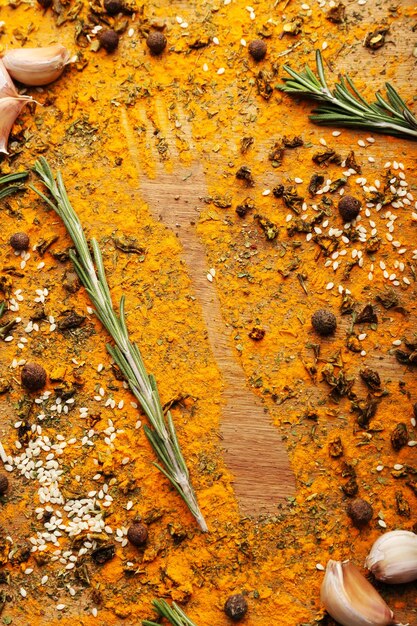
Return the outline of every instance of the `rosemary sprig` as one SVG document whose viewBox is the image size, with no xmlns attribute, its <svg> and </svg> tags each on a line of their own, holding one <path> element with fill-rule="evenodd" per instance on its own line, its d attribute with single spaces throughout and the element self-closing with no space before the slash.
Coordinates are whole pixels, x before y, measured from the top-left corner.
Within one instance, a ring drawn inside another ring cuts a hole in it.
<svg viewBox="0 0 417 626">
<path fill-rule="evenodd" d="M 154 600 L 153 603 L 154 608 L 158 615 L 158 617 L 164 617 L 174 626 L 196 626 L 196 624 L 190 620 L 187 616 L 175 602 L 173 602 L 171 607 L 165 600 Z M 142 626 L 159 626 L 159 623 L 146 620 L 142 622 Z"/>
<path fill-rule="evenodd" d="M 325 103 L 314 109 L 310 119 L 318 124 L 365 128 L 372 131 L 417 140 L 417 120 L 398 93 L 389 83 L 385 83 L 386 93 L 386 99 L 377 91 L 376 96 L 376 102 L 369 104 L 360 93 L 348 75 L 339 77 L 339 81 L 331 92 L 325 78 L 323 62 L 320 51 L 316 51 L 317 77 L 307 64 L 304 71 L 296 72 L 287 65 L 282 66 L 292 78 L 284 78 L 285 84 L 278 87 L 284 92 L 315 99 Z"/>
<path fill-rule="evenodd" d="M 56 179 L 46 159 L 42 157 L 35 163 L 34 169 L 52 196 L 54 203 L 34 186 L 29 185 L 61 218 L 75 246 L 77 253 L 70 252 L 70 256 L 78 275 L 95 307 L 95 314 L 107 330 L 115 342 L 115 346 L 107 345 L 107 349 L 124 375 L 130 387 L 148 418 L 152 428 L 145 426 L 145 433 L 162 465 L 154 464 L 167 477 L 182 497 L 203 531 L 208 531 L 207 526 L 198 504 L 189 476 L 188 470 L 181 452 L 170 411 L 164 416 L 155 379 L 152 374 L 148 374 L 141 356 L 138 346 L 130 341 L 125 319 L 125 297 L 120 298 L 119 313 L 114 310 L 105 273 L 101 252 L 95 239 L 91 239 L 92 256 L 80 221 L 69 201 L 61 173 L 57 172 Z"/>
<path fill-rule="evenodd" d="M 16 181 L 20 181 L 24 179 L 28 176 L 28 171 L 24 171 L 13 174 L 11 174 L 0 177 L 0 187 L 9 183 L 15 183 Z M 0 189 L 0 200 L 24 188 L 22 184 L 15 184 L 9 185 Z"/>
</svg>

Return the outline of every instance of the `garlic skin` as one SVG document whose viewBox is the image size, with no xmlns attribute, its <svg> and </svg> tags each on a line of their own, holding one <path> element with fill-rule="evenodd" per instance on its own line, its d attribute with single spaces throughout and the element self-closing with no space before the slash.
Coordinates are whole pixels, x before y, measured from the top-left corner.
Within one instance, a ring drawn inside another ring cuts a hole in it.
<svg viewBox="0 0 417 626">
<path fill-rule="evenodd" d="M 339 623 L 343 626 L 386 626 L 395 625 L 394 614 L 376 590 L 352 563 L 348 561 L 343 562 L 330 560 L 327 565 L 325 576 L 321 588 L 321 600 L 329 614 Z"/>
<path fill-rule="evenodd" d="M 365 561 L 365 565 L 373 574 L 378 580 L 393 584 L 405 583 L 417 580 L 417 535 L 412 532 L 403 530 L 396 530 L 385 533 L 376 540 L 372 547 L 370 552 Z"/>
<path fill-rule="evenodd" d="M 31 99 L 27 97 L 18 96 L 16 97 L 6 97 L 0 98 L 0 153 L 8 154 L 7 148 L 8 140 L 12 126 L 25 104 L 31 101 Z"/>
<path fill-rule="evenodd" d="M 70 52 L 63 46 L 58 44 L 52 46 L 41 48 L 25 48 L 10 50 L 3 56 L 2 60 L 7 70 L 12 78 L 28 86 L 41 86 L 49 84 L 58 78 L 62 73 L 65 67 L 70 61 Z"/>
<path fill-rule="evenodd" d="M 18 94 L 14 85 L 6 68 L 0 59 L 0 98 L 9 97 L 17 97 Z"/>
</svg>

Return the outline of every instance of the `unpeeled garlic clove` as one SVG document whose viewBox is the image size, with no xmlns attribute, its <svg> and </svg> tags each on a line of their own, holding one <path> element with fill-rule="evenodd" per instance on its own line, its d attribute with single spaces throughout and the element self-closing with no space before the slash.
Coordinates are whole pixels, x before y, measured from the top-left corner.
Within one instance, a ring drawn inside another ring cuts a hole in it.
<svg viewBox="0 0 417 626">
<path fill-rule="evenodd" d="M 26 103 L 31 101 L 31 98 L 23 96 L 19 96 L 15 97 L 6 97 L 0 98 L 0 153 L 8 154 L 7 148 L 8 140 L 12 126 Z"/>
<path fill-rule="evenodd" d="M 0 98 L 7 97 L 17 97 L 18 94 L 9 74 L 3 62 L 0 59 Z"/>
<path fill-rule="evenodd" d="M 417 580 L 417 535 L 412 532 L 403 530 L 396 530 L 385 533 L 375 541 L 365 562 L 365 566 L 371 571 L 378 580 L 393 584 L 405 583 Z"/>
<path fill-rule="evenodd" d="M 327 565 L 325 576 L 321 588 L 321 599 L 328 613 L 339 623 L 343 626 L 387 626 L 395 624 L 393 613 L 383 599 L 369 582 L 351 562 L 347 561 L 343 562 L 330 560 Z"/>
<path fill-rule="evenodd" d="M 25 48 L 10 50 L 4 55 L 2 59 L 5 66 L 12 78 L 28 86 L 40 86 L 48 84 L 57 79 L 62 73 L 65 67 L 70 61 L 70 52 L 63 46 L 58 44 L 52 46 L 41 48 Z"/>
</svg>

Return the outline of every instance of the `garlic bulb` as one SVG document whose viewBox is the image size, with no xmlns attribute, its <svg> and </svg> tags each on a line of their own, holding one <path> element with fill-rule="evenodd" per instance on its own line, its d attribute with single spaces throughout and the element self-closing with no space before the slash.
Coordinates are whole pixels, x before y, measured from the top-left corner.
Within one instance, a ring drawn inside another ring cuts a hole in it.
<svg viewBox="0 0 417 626">
<path fill-rule="evenodd" d="M 2 61 L 0 59 L 0 98 L 7 97 L 17 97 L 18 94 L 9 74 L 6 69 Z"/>
<path fill-rule="evenodd" d="M 387 626 L 395 624 L 393 613 L 375 589 L 353 564 L 348 561 L 343 562 L 330 560 L 327 565 L 325 576 L 321 588 L 321 599 L 328 613 L 339 623 L 343 626 Z"/>
<path fill-rule="evenodd" d="M 378 580 L 393 584 L 404 583 L 417 580 L 417 535 L 412 532 L 403 530 L 398 530 L 385 533 L 375 541 L 365 562 L 365 566 L 371 571 Z"/>
<path fill-rule="evenodd" d="M 31 98 L 21 96 L 16 97 L 6 97 L 0 98 L 0 153 L 8 154 L 7 147 L 8 140 L 11 129 L 22 108 L 26 103 L 31 101 Z"/>
<path fill-rule="evenodd" d="M 70 61 L 70 52 L 63 46 L 59 44 L 43 48 L 25 48 L 10 50 L 4 55 L 2 59 L 5 66 L 12 78 L 28 86 L 39 86 L 49 84 L 58 78 L 62 73 L 65 67 Z"/>
</svg>

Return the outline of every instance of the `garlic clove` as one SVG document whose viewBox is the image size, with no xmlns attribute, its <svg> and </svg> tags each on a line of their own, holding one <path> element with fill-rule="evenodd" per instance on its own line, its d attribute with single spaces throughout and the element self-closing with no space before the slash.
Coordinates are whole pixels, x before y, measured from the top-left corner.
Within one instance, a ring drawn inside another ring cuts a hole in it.
<svg viewBox="0 0 417 626">
<path fill-rule="evenodd" d="M 10 50 L 4 55 L 2 59 L 5 66 L 12 78 L 28 86 L 40 86 L 48 84 L 57 79 L 62 73 L 65 67 L 70 61 L 70 52 L 63 46 L 59 44 L 43 48 L 25 48 Z"/>
<path fill-rule="evenodd" d="M 325 576 L 321 588 L 321 599 L 328 613 L 342 626 L 387 626 L 395 624 L 393 613 L 383 599 L 369 582 L 351 562 L 347 561 L 343 562 L 330 560 L 327 565 Z"/>
<path fill-rule="evenodd" d="M 18 96 L 19 97 L 6 97 L 0 98 L 0 153 L 8 154 L 7 148 L 8 140 L 12 126 L 26 103 L 31 101 L 30 98 Z"/>
<path fill-rule="evenodd" d="M 7 97 L 17 97 L 18 94 L 9 74 L 5 66 L 0 59 L 0 98 Z"/>
<path fill-rule="evenodd" d="M 405 583 L 417 580 L 417 535 L 412 532 L 403 530 L 398 530 L 385 533 L 375 541 L 365 562 L 365 566 L 371 571 L 378 580 L 393 584 Z"/>
</svg>

